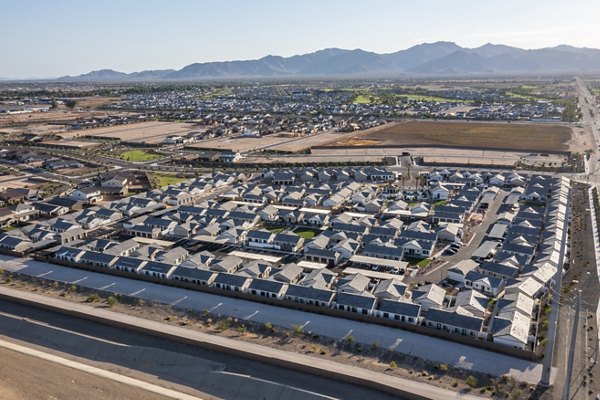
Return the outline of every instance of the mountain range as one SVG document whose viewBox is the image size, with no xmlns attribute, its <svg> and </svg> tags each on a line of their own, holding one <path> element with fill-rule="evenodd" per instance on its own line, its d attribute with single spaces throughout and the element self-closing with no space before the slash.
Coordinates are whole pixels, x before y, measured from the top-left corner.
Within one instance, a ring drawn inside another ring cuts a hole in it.
<svg viewBox="0 0 600 400">
<path fill-rule="evenodd" d="M 538 75 L 600 72 L 600 49 L 580 48 L 564 45 L 554 47 L 528 50 L 504 45 L 488 44 L 475 48 L 464 48 L 452 42 L 439 41 L 434 43 L 425 43 L 392 53 L 379 54 L 359 49 L 350 50 L 334 48 L 326 49 L 307 54 L 284 57 L 271 55 L 254 60 L 194 63 L 177 70 L 151 70 L 129 73 L 120 72 L 109 69 L 94 71 L 77 76 L 66 76 L 58 79 L 62 81 L 88 82 L 95 81 L 142 81 L 181 80 L 307 77 L 376 77 L 448 76 L 483 75 L 515 75 L 519 74 Z"/>
</svg>

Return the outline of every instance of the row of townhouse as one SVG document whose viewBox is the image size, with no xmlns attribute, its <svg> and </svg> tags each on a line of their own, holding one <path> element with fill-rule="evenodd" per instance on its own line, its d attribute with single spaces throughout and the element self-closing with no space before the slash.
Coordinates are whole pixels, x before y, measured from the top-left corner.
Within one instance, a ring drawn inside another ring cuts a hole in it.
<svg viewBox="0 0 600 400">
<path fill-rule="evenodd" d="M 452 169 L 444 169 L 440 170 L 432 170 L 427 176 L 428 185 L 433 185 L 443 183 L 448 183 L 463 184 L 466 186 L 484 186 L 508 187 L 525 186 L 528 180 L 527 176 L 515 172 L 505 173 L 494 173 L 490 171 L 480 171 Z"/>
<path fill-rule="evenodd" d="M 525 205 L 512 212 L 510 218 L 496 224 L 505 228 L 503 234 L 497 239 L 501 245 L 491 259 L 478 262 L 470 259 L 461 261 L 447 270 L 447 278 L 463 290 L 474 290 L 496 301 L 491 317 L 489 332 L 491 340 L 500 344 L 521 349 L 534 349 L 538 344 L 535 335 L 537 318 L 541 299 L 554 285 L 558 269 L 563 267 L 564 254 L 568 241 L 567 235 L 570 188 L 568 178 L 553 178 L 549 181 L 547 195 L 547 205 L 534 207 Z M 540 181 L 533 176 L 529 184 L 535 184 Z"/>
</svg>

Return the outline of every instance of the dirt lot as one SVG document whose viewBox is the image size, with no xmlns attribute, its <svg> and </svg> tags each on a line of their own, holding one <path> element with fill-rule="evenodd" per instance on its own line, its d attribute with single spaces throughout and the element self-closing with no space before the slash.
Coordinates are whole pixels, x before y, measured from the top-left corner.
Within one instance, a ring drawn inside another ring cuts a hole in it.
<svg viewBox="0 0 600 400">
<path fill-rule="evenodd" d="M 249 137 L 240 136 L 236 137 L 229 137 L 205 140 L 198 143 L 187 146 L 188 148 L 197 149 L 222 150 L 232 151 L 244 153 L 258 149 L 267 146 L 283 143 L 290 141 L 290 138 L 272 136 L 254 137 Z"/>
<path fill-rule="evenodd" d="M 140 389 L 99 377 L 34 357 L 0 348 L 0 400 L 28 400 L 32 399 L 49 400 L 77 400 L 81 399 L 94 400 L 127 399 L 162 400 L 167 398 Z"/>
<path fill-rule="evenodd" d="M 159 144 L 169 135 L 179 135 L 186 134 L 191 131 L 195 130 L 195 126 L 191 124 L 172 122 L 155 122 L 143 122 L 134 124 L 122 125 L 107 127 L 97 128 L 81 131 L 73 131 L 77 136 L 99 137 L 104 138 L 119 139 L 124 142 Z"/>
<path fill-rule="evenodd" d="M 77 103 L 77 107 L 86 108 L 95 108 L 111 103 L 121 100 L 119 97 L 95 96 L 88 97 L 76 98 Z"/>
<path fill-rule="evenodd" d="M 268 149 L 273 151 L 288 152 L 298 152 L 317 146 L 326 144 L 332 141 L 336 141 L 341 139 L 348 135 L 348 133 L 328 132 L 320 134 L 306 137 L 276 146 L 270 148 Z"/>
<path fill-rule="evenodd" d="M 571 138 L 571 128 L 559 125 L 512 123 L 447 122 L 423 121 L 408 121 L 393 124 L 381 130 L 366 132 L 356 135 L 349 139 L 344 139 L 328 144 L 338 146 L 355 146 L 359 147 L 377 145 L 399 146 L 406 145 L 445 145 L 465 147 L 507 148 L 530 151 L 564 151 L 569 150 L 568 142 Z"/>
</svg>

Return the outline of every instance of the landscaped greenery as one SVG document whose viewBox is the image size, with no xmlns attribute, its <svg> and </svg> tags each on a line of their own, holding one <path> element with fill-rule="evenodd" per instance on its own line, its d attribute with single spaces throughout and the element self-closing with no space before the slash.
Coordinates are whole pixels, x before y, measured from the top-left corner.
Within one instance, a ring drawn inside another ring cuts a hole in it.
<svg viewBox="0 0 600 400">
<path fill-rule="evenodd" d="M 296 228 L 293 232 L 299 236 L 307 240 L 312 239 L 320 234 L 322 231 L 318 229 L 311 228 L 299 227 L 300 228 Z"/>
<path fill-rule="evenodd" d="M 285 227 L 278 226 L 274 225 L 266 225 L 264 228 L 268 231 L 274 233 L 280 233 L 284 231 L 285 229 Z"/>
<path fill-rule="evenodd" d="M 148 179 L 152 187 L 155 188 L 167 186 L 172 184 L 176 184 L 183 181 L 187 179 L 187 178 L 166 174 L 160 174 L 148 174 Z"/>
<path fill-rule="evenodd" d="M 130 150 L 124 152 L 120 154 L 120 158 L 128 161 L 139 162 L 143 162 L 152 160 L 160 158 L 160 155 L 150 152 L 143 150 Z"/>
<path fill-rule="evenodd" d="M 409 257 L 405 257 L 404 260 L 405 261 L 409 263 L 409 265 L 415 266 L 421 269 L 427 267 L 431 264 L 432 260 L 427 258 L 425 259 L 415 258 Z"/>
<path fill-rule="evenodd" d="M 446 205 L 449 202 L 446 200 L 435 201 L 431 206 L 432 211 L 433 210 L 438 206 Z"/>
<path fill-rule="evenodd" d="M 358 104 L 367 104 L 378 103 L 379 101 L 378 97 L 376 96 L 363 94 L 359 94 L 354 98 L 353 103 Z"/>
<path fill-rule="evenodd" d="M 2 230 L 7 232 L 10 231 L 17 229 L 15 226 L 9 225 L 10 226 L 6 226 L 2 228 Z"/>
</svg>

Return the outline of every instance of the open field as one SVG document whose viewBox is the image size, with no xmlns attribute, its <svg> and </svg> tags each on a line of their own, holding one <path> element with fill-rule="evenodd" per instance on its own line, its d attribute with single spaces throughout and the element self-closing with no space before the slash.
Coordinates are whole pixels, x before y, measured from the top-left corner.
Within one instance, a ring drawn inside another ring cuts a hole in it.
<svg viewBox="0 0 600 400">
<path fill-rule="evenodd" d="M 211 139 L 187 146 L 187 148 L 196 149 L 201 149 L 227 151 L 231 151 L 244 153 L 258 149 L 267 146 L 274 145 L 286 142 L 290 140 L 290 138 L 272 136 L 252 137 L 236 136 L 238 137 L 230 137 Z"/>
<path fill-rule="evenodd" d="M 64 125 L 51 124 L 39 123 L 35 123 L 33 124 L 29 124 L 25 126 L 12 127 L 8 127 L 0 128 L 1 132 L 11 133 L 16 134 L 28 134 L 30 133 L 43 135 L 44 134 L 50 134 L 63 132 L 67 127 Z"/>
<path fill-rule="evenodd" d="M 304 137 L 275 146 L 269 148 L 269 150 L 283 152 L 298 152 L 309 149 L 315 146 L 323 145 L 332 141 L 336 141 L 350 134 L 349 133 L 333 132 L 327 132 L 325 133 Z"/>
<path fill-rule="evenodd" d="M 150 183 L 153 188 L 157 188 L 164 187 L 169 185 L 179 183 L 190 178 L 181 178 L 171 174 L 152 174 L 148 173 L 148 179 Z"/>
<path fill-rule="evenodd" d="M 142 150 L 129 150 L 131 151 L 126 151 L 120 154 L 120 158 L 129 161 L 137 162 L 141 162 L 148 161 L 160 158 L 160 155 Z"/>
<path fill-rule="evenodd" d="M 108 127 L 96 128 L 83 131 L 75 131 L 79 136 L 96 137 L 108 139 L 117 139 L 126 142 L 139 143 L 158 144 L 162 143 L 165 138 L 170 135 L 182 135 L 194 130 L 194 125 L 190 124 L 173 122 L 159 122 L 154 121 L 123 125 L 119 125 Z"/>
<path fill-rule="evenodd" d="M 0 175 L 0 190 L 22 188 L 30 188 L 35 186 L 39 184 L 40 182 L 31 181 L 28 177 L 23 176 L 7 175 Z"/>
<path fill-rule="evenodd" d="M 335 146 L 345 146 L 366 147 L 370 146 L 437 145 L 454 146 L 468 148 L 511 149 L 527 151 L 567 151 L 569 148 L 567 144 L 571 138 L 572 133 L 569 127 L 560 125 L 511 123 L 439 122 L 428 121 L 409 121 L 389 125 L 384 129 L 373 131 L 367 131 L 361 134 L 355 135 L 349 140 L 344 139 L 328 144 Z"/>
<path fill-rule="evenodd" d="M 119 97 L 97 96 L 91 96 L 87 97 L 75 98 L 77 102 L 76 107 L 87 108 L 94 108 L 118 101 L 121 99 Z"/>
</svg>

